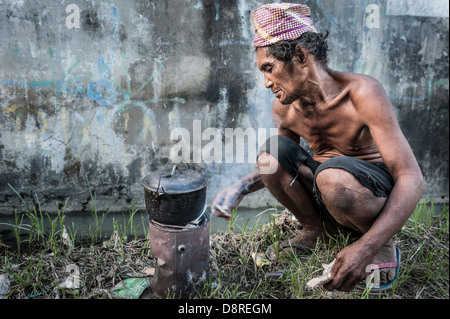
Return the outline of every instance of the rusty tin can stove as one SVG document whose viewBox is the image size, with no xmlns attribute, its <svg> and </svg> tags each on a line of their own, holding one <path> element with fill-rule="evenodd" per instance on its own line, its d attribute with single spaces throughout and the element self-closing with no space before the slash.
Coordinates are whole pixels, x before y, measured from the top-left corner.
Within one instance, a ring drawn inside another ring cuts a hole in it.
<svg viewBox="0 0 450 319">
<path fill-rule="evenodd" d="M 183 171 L 174 166 L 171 174 L 165 174 L 163 169 L 155 172 L 144 177 L 143 182 L 146 199 L 146 207 L 149 214 L 149 239 L 151 247 L 152 256 L 157 259 L 156 269 L 150 285 L 153 291 L 162 296 L 188 297 L 206 280 L 209 266 L 210 231 L 210 219 L 205 206 L 206 181 L 201 174 L 190 168 Z M 198 210 L 201 204 L 202 209 Z M 157 200 L 158 205 L 154 205 Z"/>
</svg>

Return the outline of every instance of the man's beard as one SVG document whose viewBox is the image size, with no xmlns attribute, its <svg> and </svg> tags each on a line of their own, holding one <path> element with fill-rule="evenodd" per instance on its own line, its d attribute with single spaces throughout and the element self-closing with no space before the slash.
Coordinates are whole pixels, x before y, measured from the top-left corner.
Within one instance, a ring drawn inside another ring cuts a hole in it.
<svg viewBox="0 0 450 319">
<path fill-rule="evenodd" d="M 292 103 L 300 98 L 300 95 L 289 95 L 291 96 L 286 96 L 286 98 L 282 100 L 280 98 L 279 100 L 282 105 L 288 105 L 292 104 Z"/>
</svg>

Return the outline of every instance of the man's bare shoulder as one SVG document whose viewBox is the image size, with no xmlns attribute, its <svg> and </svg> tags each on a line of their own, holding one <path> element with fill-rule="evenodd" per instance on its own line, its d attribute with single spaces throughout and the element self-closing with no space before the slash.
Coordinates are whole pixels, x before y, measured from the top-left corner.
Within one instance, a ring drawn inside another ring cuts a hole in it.
<svg viewBox="0 0 450 319">
<path fill-rule="evenodd" d="M 336 78 L 346 81 L 351 101 L 354 108 L 363 122 L 369 127 L 380 124 L 387 124 L 391 125 L 396 122 L 396 118 L 393 106 L 381 83 L 373 77 L 360 74 L 339 72 Z"/>
<path fill-rule="evenodd" d="M 383 87 L 381 83 L 374 77 L 362 74 L 347 72 L 340 72 L 334 71 L 333 77 L 340 82 L 345 84 L 348 89 L 349 95 L 356 109 L 363 108 L 370 104 L 373 100 L 377 100 L 381 97 L 385 98 L 386 106 L 390 107 L 391 105 L 388 101 L 387 96 Z"/>
<path fill-rule="evenodd" d="M 350 90 L 350 94 L 357 95 L 367 93 L 372 91 L 375 89 L 383 88 L 381 84 L 378 80 L 371 76 L 357 73 L 347 72 L 333 71 L 332 76 L 338 81 L 342 83 L 346 83 Z"/>
</svg>

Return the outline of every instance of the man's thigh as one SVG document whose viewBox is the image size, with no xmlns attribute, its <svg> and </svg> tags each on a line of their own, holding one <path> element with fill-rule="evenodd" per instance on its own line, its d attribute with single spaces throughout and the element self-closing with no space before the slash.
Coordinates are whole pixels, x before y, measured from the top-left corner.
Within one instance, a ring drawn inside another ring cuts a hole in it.
<svg viewBox="0 0 450 319">
<path fill-rule="evenodd" d="M 393 180 L 384 164 L 379 165 L 353 158 L 341 156 L 331 159 L 321 164 L 316 171 L 314 189 L 319 201 L 334 218 L 340 224 L 362 232 L 365 232 L 371 225 L 381 211 L 394 184 Z"/>
<path fill-rule="evenodd" d="M 287 171 L 291 177 L 291 182 L 295 182 L 297 180 L 305 186 L 312 197 L 313 191 L 313 179 L 315 171 L 320 163 L 313 160 L 313 158 L 300 145 L 289 138 L 281 135 L 277 135 L 269 138 L 261 148 L 258 160 L 258 163 L 263 162 L 269 163 L 265 158 L 269 154 L 276 159 L 277 163 Z M 270 169 L 265 171 L 271 171 Z"/>
</svg>

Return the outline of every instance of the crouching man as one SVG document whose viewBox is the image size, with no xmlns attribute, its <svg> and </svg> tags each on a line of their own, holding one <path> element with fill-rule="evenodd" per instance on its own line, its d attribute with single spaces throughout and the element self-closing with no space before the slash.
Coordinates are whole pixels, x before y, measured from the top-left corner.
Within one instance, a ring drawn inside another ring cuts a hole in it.
<svg viewBox="0 0 450 319">
<path fill-rule="evenodd" d="M 211 211 L 218 216 L 225 216 L 215 206 L 229 211 L 238 206 L 245 195 L 266 187 L 276 199 L 296 217 L 304 229 L 296 237 L 280 243 L 281 251 L 270 248 L 267 253 L 270 259 L 278 258 L 291 249 L 300 254 L 307 254 L 314 248 L 318 240 L 327 240 L 325 233 L 336 234 L 342 231 L 352 233 L 360 238 L 339 252 L 331 272 L 333 280 L 324 286 L 328 290 L 350 291 L 367 276 L 366 267 L 373 263 L 381 269 L 381 283 L 388 287 L 393 281 L 398 265 L 398 251 L 393 243 L 393 237 L 405 223 L 419 201 L 424 191 L 423 177 L 412 151 L 399 126 L 392 106 L 383 88 L 378 81 L 369 76 L 332 70 L 327 65 L 327 34 L 318 33 L 311 20 L 309 7 L 299 4 L 275 3 L 259 7 L 253 14 L 257 66 L 264 75 L 265 86 L 272 91 L 275 97 L 273 104 L 273 120 L 279 134 L 270 138 L 261 149 L 258 159 L 258 168 L 218 193 L 212 204 Z M 299 145 L 301 137 L 306 141 L 313 152 L 313 158 Z"/>
</svg>

